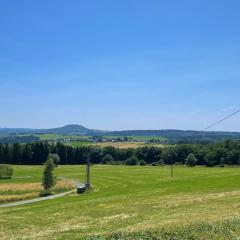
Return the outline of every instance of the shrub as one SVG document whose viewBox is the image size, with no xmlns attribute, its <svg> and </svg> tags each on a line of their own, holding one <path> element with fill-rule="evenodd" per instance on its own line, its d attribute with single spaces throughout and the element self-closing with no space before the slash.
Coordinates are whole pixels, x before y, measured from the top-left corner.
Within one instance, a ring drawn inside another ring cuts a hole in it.
<svg viewBox="0 0 240 240">
<path fill-rule="evenodd" d="M 158 161 L 158 165 L 163 166 L 165 165 L 163 159 L 161 159 Z"/>
<path fill-rule="evenodd" d="M 105 164 L 112 163 L 114 160 L 111 154 L 107 154 L 103 157 L 102 161 L 104 165 Z"/>
<path fill-rule="evenodd" d="M 190 153 L 187 157 L 185 163 L 186 165 L 190 167 L 194 167 L 196 165 L 197 161 L 197 160 L 194 154 L 192 153 Z"/>
<path fill-rule="evenodd" d="M 1 164 L 0 167 L 0 179 L 11 179 L 13 175 L 13 171 L 14 171 L 12 166 L 5 164 Z"/>
<path fill-rule="evenodd" d="M 144 160 L 140 160 L 139 163 L 139 165 L 143 166 L 147 164 L 146 163 Z"/>
<path fill-rule="evenodd" d="M 127 165 L 137 165 L 138 164 L 138 160 L 137 157 L 133 156 L 129 158 L 125 161 L 126 166 Z"/>
<path fill-rule="evenodd" d="M 220 167 L 224 167 L 225 165 L 224 164 L 225 160 L 226 159 L 222 158 L 220 160 Z"/>
<path fill-rule="evenodd" d="M 43 174 L 42 185 L 44 188 L 44 189 L 48 191 L 51 188 L 55 186 L 56 182 L 56 180 L 54 176 L 53 177 L 53 172 L 55 167 L 54 160 L 52 158 L 48 158 L 45 164 L 44 172 Z"/>
<path fill-rule="evenodd" d="M 49 189 L 48 190 L 44 190 L 40 191 L 39 196 L 40 197 L 44 197 L 52 195 L 52 194 Z"/>
<path fill-rule="evenodd" d="M 214 151 L 210 151 L 208 152 L 207 152 L 204 158 L 206 163 L 206 166 L 211 167 L 215 166 L 217 165 L 218 157 L 217 153 Z"/>
</svg>

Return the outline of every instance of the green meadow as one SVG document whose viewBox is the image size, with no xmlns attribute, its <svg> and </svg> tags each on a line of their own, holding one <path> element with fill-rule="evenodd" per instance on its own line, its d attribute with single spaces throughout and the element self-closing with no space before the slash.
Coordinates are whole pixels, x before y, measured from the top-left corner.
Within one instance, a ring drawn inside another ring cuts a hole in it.
<svg viewBox="0 0 240 240">
<path fill-rule="evenodd" d="M 132 141 L 143 141 L 141 142 L 153 140 L 158 141 L 165 142 L 169 140 L 165 137 L 159 136 L 136 136 L 138 135 L 134 136 L 134 135 L 132 136 L 127 136 L 128 139 Z M 122 136 L 110 136 L 112 135 L 108 136 L 107 135 L 103 137 L 106 139 L 117 139 L 121 138 L 120 139 L 124 137 Z"/>
<path fill-rule="evenodd" d="M 93 189 L 89 192 L 81 195 L 73 194 L 61 198 L 10 208 L 0 208 L 0 239 L 126 239 L 237 239 L 240 233 L 240 168 L 236 167 L 220 168 L 194 167 L 174 166 L 174 178 L 170 178 L 170 166 L 114 166 L 96 165 L 91 167 L 91 178 Z M 10 180 L 1 180 L 0 184 L 23 184 L 40 182 L 43 166 L 15 166 L 14 178 Z M 55 171 L 56 176 L 84 181 L 84 166 L 59 166 Z"/>
<path fill-rule="evenodd" d="M 85 140 L 89 140 L 89 136 L 85 136 L 73 135 L 57 134 L 33 134 L 35 136 L 39 137 L 42 141 L 49 140 L 54 140 L 59 139 L 57 140 L 70 139 L 74 139 L 83 141 Z M 18 135 L 21 136 L 30 136 L 31 134 L 25 134 L 23 135 Z"/>
</svg>

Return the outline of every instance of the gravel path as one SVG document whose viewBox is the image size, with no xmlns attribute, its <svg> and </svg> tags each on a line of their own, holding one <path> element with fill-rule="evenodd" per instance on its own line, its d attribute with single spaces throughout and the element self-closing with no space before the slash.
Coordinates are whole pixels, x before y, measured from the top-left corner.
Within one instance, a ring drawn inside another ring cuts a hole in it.
<svg viewBox="0 0 240 240">
<path fill-rule="evenodd" d="M 26 204 L 30 203 L 41 202 L 39 201 L 44 201 L 57 198 L 70 194 L 77 191 L 75 189 L 67 192 L 66 192 L 54 195 L 43 197 L 36 198 L 34 199 L 24 200 L 16 202 L 4 204 L 0 204 L 0 208 L 12 207 Z M 77 187 L 81 187 L 85 186 L 85 185 L 76 180 L 72 180 L 73 184 Z M 62 177 L 59 179 L 67 180 L 67 179 Z"/>
</svg>

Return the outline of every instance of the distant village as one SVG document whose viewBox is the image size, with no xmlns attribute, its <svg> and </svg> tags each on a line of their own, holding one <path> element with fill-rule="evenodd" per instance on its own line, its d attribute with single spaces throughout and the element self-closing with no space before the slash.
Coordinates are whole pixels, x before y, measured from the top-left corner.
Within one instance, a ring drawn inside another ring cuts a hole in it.
<svg viewBox="0 0 240 240">
<path fill-rule="evenodd" d="M 125 142 L 132 141 L 132 139 L 127 137 L 112 137 L 114 138 L 109 137 L 95 136 L 91 136 L 88 138 L 73 138 L 75 137 L 60 139 L 62 138 L 56 139 L 54 139 L 54 141 L 67 143 L 74 142 L 89 142 L 93 143 L 108 142 Z"/>
</svg>

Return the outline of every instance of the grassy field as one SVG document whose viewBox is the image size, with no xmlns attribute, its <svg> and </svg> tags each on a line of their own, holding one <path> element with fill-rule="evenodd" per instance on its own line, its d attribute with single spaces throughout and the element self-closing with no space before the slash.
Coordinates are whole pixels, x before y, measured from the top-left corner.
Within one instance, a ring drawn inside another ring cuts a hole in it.
<svg viewBox="0 0 240 240">
<path fill-rule="evenodd" d="M 165 142 L 169 140 L 165 137 L 157 136 L 127 136 L 128 139 L 132 141 L 139 141 L 144 142 L 152 140 Z M 123 136 L 102 136 L 106 139 L 114 139 L 123 138 Z"/>
<path fill-rule="evenodd" d="M 94 189 L 91 193 L 80 195 L 73 194 L 62 198 L 12 208 L 0 209 L 0 239 L 123 239 L 226 239 L 238 239 L 240 231 L 240 168 L 210 168 L 202 167 L 190 168 L 178 166 L 174 168 L 174 176 L 171 180 L 169 167 L 133 166 L 109 166 L 97 165 L 92 167 L 91 176 Z M 16 168 L 15 177 L 11 182 L 15 184 L 20 181 L 24 183 L 32 182 L 29 177 L 38 182 L 42 166 L 21 166 Z M 56 169 L 56 175 L 79 180 L 84 180 L 84 166 L 61 166 Z"/>
<path fill-rule="evenodd" d="M 71 142 L 70 145 L 74 147 L 89 146 L 96 146 L 103 147 L 112 146 L 116 148 L 124 149 L 129 148 L 135 148 L 147 146 L 163 147 L 168 145 L 158 144 L 156 144 L 140 142 L 101 142 L 97 143 L 81 142 Z"/>
<path fill-rule="evenodd" d="M 77 147 L 88 146 L 93 145 L 89 142 L 69 142 L 71 143 L 67 143 L 73 147 Z"/>
<path fill-rule="evenodd" d="M 146 146 L 152 146 L 161 147 L 166 146 L 165 144 L 151 143 L 146 143 L 147 140 L 148 142 L 151 138 L 152 139 L 158 140 L 164 142 L 162 143 L 167 142 L 168 139 L 163 137 L 158 137 L 138 136 L 132 136 L 128 138 L 132 141 L 128 142 L 104 142 L 94 143 L 89 141 L 89 136 L 66 135 L 65 135 L 57 134 L 35 134 L 35 136 L 39 136 L 42 141 L 49 140 L 55 140 L 72 139 L 72 140 L 69 144 L 74 147 L 88 146 L 92 145 L 93 146 L 101 146 L 99 147 L 112 146 L 118 148 L 136 148 Z M 114 139 L 121 138 L 120 136 L 104 136 L 105 139 Z M 22 136 L 29 136 L 27 135 L 19 135 Z"/>
<path fill-rule="evenodd" d="M 12 179 L 0 179 L 0 203 L 4 203 L 34 198 L 39 197 L 39 194 L 42 189 L 41 182 L 43 167 L 21 166 L 15 166 L 14 168 L 16 173 Z M 73 189 L 74 187 L 71 181 L 58 179 L 56 186 L 52 190 L 53 194 L 64 192 Z"/>
<path fill-rule="evenodd" d="M 89 140 L 89 136 L 83 136 L 73 135 L 57 134 L 33 134 L 35 136 L 39 137 L 42 141 L 49 140 L 54 140 L 59 139 L 57 140 L 70 139 L 75 139 L 83 141 L 85 140 Z M 20 135 L 17 136 L 28 136 L 33 135 L 31 134 L 24 134 Z"/>
<path fill-rule="evenodd" d="M 40 137 L 41 140 L 58 139 L 77 139 L 82 141 L 87 140 L 89 140 L 89 136 L 68 135 L 60 134 L 33 134 L 36 136 Z M 158 136 L 130 136 L 127 138 L 134 142 L 135 141 L 145 142 L 151 140 L 156 140 L 164 142 L 168 141 L 168 139 L 164 137 Z M 118 138 L 122 138 L 122 136 L 103 136 L 104 139 L 113 139 L 117 140 Z M 27 135 L 19 135 L 22 136 L 29 136 Z"/>
</svg>

